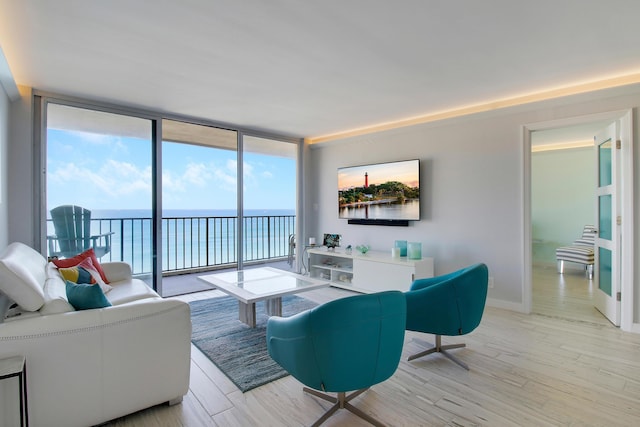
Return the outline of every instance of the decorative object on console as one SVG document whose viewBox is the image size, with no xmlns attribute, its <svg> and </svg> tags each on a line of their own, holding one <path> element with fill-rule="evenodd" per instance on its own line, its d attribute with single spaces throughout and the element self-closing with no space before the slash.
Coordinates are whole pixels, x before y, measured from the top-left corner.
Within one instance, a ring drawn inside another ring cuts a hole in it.
<svg viewBox="0 0 640 427">
<path fill-rule="evenodd" d="M 395 247 L 398 248 L 399 248 L 401 257 L 406 257 L 407 255 L 407 241 L 405 240 L 396 240 L 395 243 Z"/>
<path fill-rule="evenodd" d="M 342 237 L 338 234 L 329 234 L 325 233 L 324 235 L 323 242 L 323 246 L 325 246 L 330 250 L 332 250 L 340 246 L 340 237 Z"/>
<path fill-rule="evenodd" d="M 422 258 L 421 243 L 419 242 L 409 242 L 407 251 L 409 260 L 410 259 L 416 260 Z"/>
<path fill-rule="evenodd" d="M 364 255 L 370 250 L 370 246 L 365 244 L 366 245 L 360 245 L 356 246 L 356 249 L 363 255 Z"/>
<path fill-rule="evenodd" d="M 345 250 L 346 255 L 347 254 L 351 254 L 352 252 L 352 245 L 348 245 Z"/>
</svg>

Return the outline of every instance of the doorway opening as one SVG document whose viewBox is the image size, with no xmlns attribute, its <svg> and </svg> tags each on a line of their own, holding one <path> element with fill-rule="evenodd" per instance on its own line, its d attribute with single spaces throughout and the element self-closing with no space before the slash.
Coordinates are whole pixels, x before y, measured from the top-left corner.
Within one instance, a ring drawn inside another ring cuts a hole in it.
<svg viewBox="0 0 640 427">
<path fill-rule="evenodd" d="M 621 202 L 622 217 L 632 218 L 633 195 L 631 131 L 631 110 L 611 112 L 523 126 L 525 203 L 524 234 L 525 249 L 523 294 L 525 311 L 561 318 L 600 323 L 609 323 L 594 307 L 593 296 L 598 290 L 596 281 L 591 281 L 581 265 L 576 264 L 574 269 L 567 269 L 563 275 L 558 274 L 555 259 L 555 247 L 566 245 L 579 238 L 583 226 L 597 222 L 595 186 L 597 172 L 593 136 L 609 124 L 619 120 L 622 143 Z M 621 248 L 620 286 L 629 299 L 621 303 L 622 320 L 621 327 L 628 330 L 632 323 L 633 291 L 631 278 L 633 273 L 633 246 L 624 244 Z M 620 231 L 626 235 L 633 235 L 632 220 Z M 563 181 L 562 175 L 573 174 L 573 182 Z M 559 170 L 551 170 L 554 163 Z M 584 169 L 577 170 L 581 163 Z M 561 142 L 565 145 L 553 147 Z M 580 130 L 582 136 L 576 137 Z"/>
<path fill-rule="evenodd" d="M 607 319 L 593 306 L 593 278 L 589 276 L 584 265 L 576 263 L 565 263 L 564 273 L 559 275 L 555 253 L 556 248 L 570 245 L 581 236 L 584 226 L 595 224 L 594 202 L 596 181 L 594 135 L 607 125 L 610 121 L 596 121 L 577 125 L 533 131 L 531 135 L 531 211 L 532 233 L 532 313 L 551 317 L 605 324 Z"/>
</svg>

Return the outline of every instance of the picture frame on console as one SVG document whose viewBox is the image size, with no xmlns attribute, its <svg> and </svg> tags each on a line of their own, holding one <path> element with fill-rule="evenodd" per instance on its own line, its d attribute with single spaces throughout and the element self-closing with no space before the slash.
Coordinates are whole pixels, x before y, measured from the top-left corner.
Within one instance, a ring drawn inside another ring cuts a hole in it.
<svg viewBox="0 0 640 427">
<path fill-rule="evenodd" d="M 340 241 L 341 235 L 339 234 L 333 234 L 325 233 L 323 239 L 323 246 L 327 247 L 327 249 L 331 251 L 340 246 Z"/>
</svg>

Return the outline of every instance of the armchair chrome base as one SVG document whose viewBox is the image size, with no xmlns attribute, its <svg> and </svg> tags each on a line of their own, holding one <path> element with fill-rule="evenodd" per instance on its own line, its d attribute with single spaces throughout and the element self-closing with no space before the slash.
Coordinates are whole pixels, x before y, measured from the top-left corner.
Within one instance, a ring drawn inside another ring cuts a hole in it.
<svg viewBox="0 0 640 427">
<path fill-rule="evenodd" d="M 346 409 L 375 426 L 380 427 L 385 427 L 385 425 L 380 422 L 349 403 L 353 399 L 369 389 L 367 388 L 358 390 L 348 395 L 344 392 L 338 392 L 336 396 L 332 396 L 311 388 L 305 387 L 304 386 L 303 391 L 335 404 L 320 418 L 311 427 L 316 427 L 321 425 L 325 421 L 339 409 Z"/>
<path fill-rule="evenodd" d="M 441 353 L 455 363 L 467 370 L 469 370 L 469 366 L 448 352 L 447 350 L 466 347 L 466 344 L 463 343 L 461 344 L 441 345 L 441 335 L 435 335 L 435 346 L 426 350 L 408 357 L 408 361 L 409 361 L 437 352 Z"/>
</svg>

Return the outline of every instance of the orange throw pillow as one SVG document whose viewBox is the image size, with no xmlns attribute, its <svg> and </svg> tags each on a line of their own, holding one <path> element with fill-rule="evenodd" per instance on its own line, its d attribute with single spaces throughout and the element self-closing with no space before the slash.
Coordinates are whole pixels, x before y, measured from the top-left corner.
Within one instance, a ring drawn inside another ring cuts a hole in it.
<svg viewBox="0 0 640 427">
<path fill-rule="evenodd" d="M 82 253 L 75 256 L 71 258 L 63 259 L 57 259 L 52 261 L 56 267 L 61 268 L 66 268 L 73 267 L 79 264 L 86 258 L 90 258 L 92 262 L 94 267 L 98 272 L 100 276 L 105 283 L 109 283 L 99 262 L 92 247 Z"/>
</svg>

